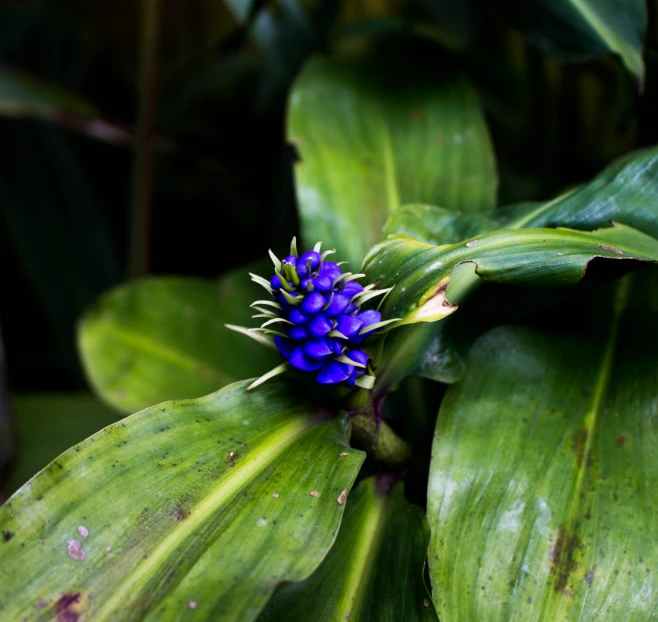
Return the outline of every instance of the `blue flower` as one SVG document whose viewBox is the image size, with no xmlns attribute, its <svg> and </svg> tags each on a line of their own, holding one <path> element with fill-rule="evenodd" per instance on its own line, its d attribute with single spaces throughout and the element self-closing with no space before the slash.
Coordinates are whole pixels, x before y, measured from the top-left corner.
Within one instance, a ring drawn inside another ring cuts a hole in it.
<svg viewBox="0 0 658 622">
<path fill-rule="evenodd" d="M 266 320 L 258 330 L 229 326 L 265 343 L 271 342 L 287 362 L 256 381 L 250 388 L 291 367 L 314 375 L 316 382 L 325 385 L 340 385 L 372 388 L 374 380 L 368 354 L 357 346 L 385 325 L 397 320 L 381 321 L 381 314 L 375 309 L 362 310 L 363 303 L 390 291 L 374 289 L 374 285 L 363 286 L 355 280 L 366 275 L 343 272 L 339 264 L 326 260 L 334 251 L 321 252 L 321 242 L 312 250 L 298 255 L 294 237 L 289 255 L 280 261 L 270 250 L 275 272 L 269 280 L 253 274 L 251 279 L 262 285 L 270 294 L 273 300 L 260 300 L 251 305 L 260 312 L 256 316 Z"/>
</svg>

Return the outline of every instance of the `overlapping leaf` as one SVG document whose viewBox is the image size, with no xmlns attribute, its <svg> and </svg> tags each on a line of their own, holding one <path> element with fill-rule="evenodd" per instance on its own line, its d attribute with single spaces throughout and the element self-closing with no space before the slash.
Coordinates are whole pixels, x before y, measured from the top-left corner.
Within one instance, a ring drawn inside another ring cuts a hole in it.
<svg viewBox="0 0 658 622">
<path fill-rule="evenodd" d="M 280 362 L 275 354 L 258 344 L 225 328 L 224 323 L 244 323 L 249 314 L 249 304 L 260 296 L 260 289 L 250 282 L 246 268 L 226 275 L 218 282 L 189 278 L 154 278 L 124 285 L 103 296 L 81 319 L 79 334 L 79 346 L 85 368 L 92 385 L 102 398 L 121 411 L 132 412 L 164 400 L 197 397 L 211 392 L 233 381 L 263 374 Z"/>
<path fill-rule="evenodd" d="M 469 262 L 475 264 L 475 276 L 464 273 L 466 281 L 480 278 L 493 282 L 524 285 L 548 285 L 553 286 L 574 284 L 582 278 L 589 263 L 594 257 L 648 261 L 658 261 L 658 240 L 622 224 L 610 228 L 587 232 L 564 229 L 535 229 L 503 230 L 479 236 L 463 243 L 439 246 L 425 244 L 404 236 L 394 237 L 373 248 L 367 257 L 364 266 L 369 279 L 380 283 L 381 287 L 396 286 L 383 303 L 382 314 L 385 319 L 398 317 L 401 324 L 440 320 L 457 309 L 445 295 L 455 266 Z"/>
<path fill-rule="evenodd" d="M 441 408 L 435 437 L 428 496 L 428 515 L 432 531 L 430 564 L 435 601 L 441 620 L 519 619 L 528 620 L 647 620 L 658 615 L 656 565 L 658 456 L 655 388 L 658 382 L 656 359 L 658 302 L 655 268 L 651 282 L 645 269 L 637 275 L 632 288 L 627 281 L 620 286 L 607 330 L 591 329 L 588 336 L 562 337 L 519 328 L 499 327 L 480 339 L 470 353 L 465 380 L 450 388 Z M 587 324 L 607 316 L 606 305 L 592 305 Z"/>
<path fill-rule="evenodd" d="M 402 486 L 398 486 L 390 493 L 386 493 L 386 482 L 371 478 L 362 482 L 347 498 L 347 508 L 337 541 L 321 567 L 306 581 L 279 588 L 260 618 L 264 622 L 308 620 L 327 622 L 346 619 L 385 622 L 424 620 L 437 620 L 430 597 L 423 583 L 423 570 L 429 536 L 423 512 L 405 500 Z"/>
<path fill-rule="evenodd" d="M 404 203 L 419 201 L 438 204 L 450 209 L 472 212 L 486 211 L 495 205 L 497 179 L 490 139 L 473 89 L 462 76 L 449 75 L 441 79 L 423 74 L 418 69 L 384 63 L 353 63 L 317 58 L 307 65 L 290 96 L 288 137 L 296 146 L 301 161 L 296 164 L 296 187 L 303 234 L 307 244 L 319 240 L 337 248 L 357 269 L 368 249 L 381 239 L 381 229 L 389 213 Z"/>
<path fill-rule="evenodd" d="M 194 611 L 201 619 L 252 620 L 279 582 L 304 580 L 319 564 L 335 539 L 344 507 L 337 500 L 342 491 L 350 489 L 365 455 L 348 447 L 349 424 L 345 418 L 326 419 L 328 414 L 313 407 L 294 387 L 275 381 L 247 394 L 247 382 L 237 383 L 201 399 L 160 404 L 112 425 L 63 454 L 18 491 L 0 510 L 0 610 L 4 619 L 22 619 L 39 611 L 42 617 L 82 617 L 97 620 L 175 620 Z"/>
<path fill-rule="evenodd" d="M 567 58 L 586 59 L 609 52 L 619 55 L 627 67 L 640 81 L 644 75 L 644 67 L 642 58 L 643 44 L 647 27 L 647 8 L 645 0 L 510 0 L 507 5 L 515 20 L 529 35 L 536 44 L 548 53 Z"/>
</svg>

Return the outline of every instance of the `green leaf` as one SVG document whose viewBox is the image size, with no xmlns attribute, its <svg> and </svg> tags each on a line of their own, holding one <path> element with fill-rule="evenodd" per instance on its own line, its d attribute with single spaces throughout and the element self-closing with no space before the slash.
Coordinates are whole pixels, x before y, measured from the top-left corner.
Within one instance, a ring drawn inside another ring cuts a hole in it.
<svg viewBox="0 0 658 622">
<path fill-rule="evenodd" d="M 441 621 L 490 619 L 557 620 L 647 620 L 658 615 L 656 572 L 658 527 L 654 514 L 658 501 L 655 483 L 658 476 L 655 386 L 658 379 L 655 351 L 658 345 L 658 289 L 647 292 L 621 284 L 608 330 L 590 330 L 591 336 L 561 337 L 553 329 L 543 335 L 527 328 L 498 327 L 481 338 L 471 350 L 465 379 L 449 389 L 442 405 L 435 436 L 429 486 L 428 515 L 431 527 L 430 566 L 436 604 Z M 586 322 L 593 323 L 602 309 L 593 305 Z M 646 269 L 636 276 L 636 283 L 648 275 Z"/>
<path fill-rule="evenodd" d="M 658 237 L 658 219 L 656 215 L 655 205 L 658 200 L 658 147 L 632 153 L 616 161 L 589 182 L 551 201 L 533 208 L 528 206 L 523 210 L 511 210 L 505 228 L 534 227 L 555 227 L 559 226 L 587 230 L 607 226 L 610 221 L 621 223 L 638 229 L 654 237 Z"/>
<path fill-rule="evenodd" d="M 404 236 L 394 237 L 374 247 L 365 260 L 364 267 L 370 281 L 379 281 L 379 287 L 395 286 L 382 305 L 382 318 L 401 318 L 401 324 L 437 321 L 455 312 L 457 299 L 446 294 L 455 267 L 468 262 L 475 264 L 475 272 L 460 271 L 463 292 L 469 290 L 468 283 L 476 284 L 479 276 L 483 280 L 508 284 L 540 286 L 557 286 L 574 284 L 582 279 L 589 263 L 595 257 L 614 259 L 658 260 L 658 240 L 624 225 L 616 225 L 611 228 L 587 232 L 564 229 L 533 229 L 503 230 L 478 236 L 464 243 L 439 246 L 428 245 Z"/>
<path fill-rule="evenodd" d="M 97 620 L 175 620 L 194 610 L 199 619 L 253 620 L 278 583 L 304 580 L 320 563 L 335 539 L 344 508 L 336 500 L 343 490 L 350 489 L 366 454 L 348 448 L 350 425 L 345 417 L 329 419 L 287 383 L 274 381 L 247 394 L 247 380 L 200 399 L 159 404 L 110 426 L 60 456 L 0 507 L 0 556 L 0 609 L 6 619 L 22 619 L 40 609 L 45 617 L 65 616 Z"/>
<path fill-rule="evenodd" d="M 641 82 L 644 77 L 644 66 L 642 58 L 643 44 L 647 28 L 647 9 L 645 0 L 511 0 L 509 10 L 515 12 L 516 21 L 539 47 L 548 53 L 571 59 L 586 59 L 609 52 L 619 55 L 626 66 Z"/>
<path fill-rule="evenodd" d="M 381 62 L 350 62 L 316 58 L 307 64 L 292 91 L 288 116 L 288 137 L 297 147 L 301 161 L 296 166 L 296 189 L 303 233 L 307 245 L 321 239 L 328 247 L 336 246 L 357 269 L 370 246 L 381 240 L 381 230 L 389 213 L 404 203 L 421 202 L 440 204 L 450 209 L 471 212 L 487 211 L 495 205 L 497 181 L 495 163 L 489 136 L 474 90 L 464 77 L 452 75 L 437 79 L 435 73 L 429 76 L 418 69 Z"/>
<path fill-rule="evenodd" d="M 386 481 L 370 478 L 363 481 L 347 498 L 347 509 L 336 543 L 319 569 L 304 582 L 280 587 L 260 617 L 261 621 L 312 620 L 319 622 L 332 622 L 338 620 L 375 620 L 379 622 L 392 621 L 437 620 L 429 595 L 423 583 L 423 570 L 429 536 L 429 532 L 423 511 L 405 500 L 403 486 L 396 486 L 390 494 L 385 492 Z"/>
<path fill-rule="evenodd" d="M 52 394 L 19 394 L 10 396 L 15 418 L 17 433 L 20 443 L 15 466 L 10 481 L 12 492 L 68 448 L 84 439 L 102 427 L 115 422 L 118 417 L 116 412 L 98 401 L 94 396 L 86 393 L 56 393 Z"/>
<path fill-rule="evenodd" d="M 546 227 L 566 226 L 571 228 L 589 230 L 607 226 L 613 221 L 628 225 L 658 238 L 658 226 L 654 206 L 658 198 L 658 148 L 628 154 L 612 164 L 589 182 L 551 201 L 542 204 L 526 203 L 500 208 L 487 215 L 471 214 L 455 214 L 442 208 L 418 204 L 403 206 L 391 214 L 385 226 L 384 235 L 401 233 L 432 244 L 457 243 L 480 233 L 501 228 Z M 432 327 L 419 325 L 404 327 L 389 334 L 382 359 L 387 361 L 387 367 L 380 371 L 377 390 L 386 391 L 408 373 L 414 373 L 442 382 L 453 383 L 461 377 L 464 367 L 461 357 L 453 341 L 453 327 L 449 319 Z M 455 274 L 453 274 L 447 297 L 454 296 Z M 478 297 L 468 304 L 474 306 L 487 303 Z M 469 331 L 473 340 L 477 335 L 470 326 Z"/>
<path fill-rule="evenodd" d="M 76 95 L 58 87 L 49 85 L 23 74 L 0 67 L 0 115 L 12 117 L 33 117 L 50 119 L 63 112 L 85 118 L 92 118 L 98 116 L 98 112 L 93 105 Z"/>
<path fill-rule="evenodd" d="M 100 396 L 111 405 L 124 412 L 132 412 L 165 400 L 198 397 L 239 379 L 261 375 L 281 362 L 279 356 L 261 345 L 226 328 L 225 323 L 246 324 L 253 311 L 248 305 L 262 295 L 262 290 L 250 282 L 246 269 L 229 273 L 216 282 L 199 279 L 174 277 L 153 278 L 122 285 L 102 297 L 82 318 L 79 329 L 79 349 L 90 383 Z"/>
<path fill-rule="evenodd" d="M 466 215 L 443 208 L 426 204 L 408 204 L 400 207 L 391 213 L 385 224 L 383 231 L 384 238 L 390 235 L 404 235 L 426 243 L 434 245 L 456 243 L 490 231 L 496 228 L 489 215 L 471 214 Z"/>
</svg>

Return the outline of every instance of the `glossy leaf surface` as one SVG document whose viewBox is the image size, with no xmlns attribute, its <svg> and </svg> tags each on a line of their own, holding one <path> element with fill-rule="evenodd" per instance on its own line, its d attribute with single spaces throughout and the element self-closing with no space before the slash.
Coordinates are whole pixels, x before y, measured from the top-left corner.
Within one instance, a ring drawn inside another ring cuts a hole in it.
<svg viewBox="0 0 658 622">
<path fill-rule="evenodd" d="M 0 610 L 6 619 L 22 619 L 40 609 L 45 618 L 64 614 L 97 620 L 176 620 L 193 613 L 203 619 L 252 620 L 278 583 L 304 579 L 319 565 L 335 538 L 344 508 L 336 500 L 343 490 L 350 489 L 365 455 L 348 447 L 349 423 L 343 418 L 329 419 L 286 383 L 274 381 L 247 394 L 247 380 L 200 399 L 161 404 L 113 424 L 63 454 L 18 491 L 0 510 Z"/>
<path fill-rule="evenodd" d="M 91 384 L 103 399 L 123 412 L 131 412 L 168 399 L 199 397 L 234 381 L 263 374 L 281 362 L 276 354 L 246 337 L 226 329 L 224 323 L 245 324 L 252 313 L 249 304 L 263 295 L 262 289 L 250 282 L 246 268 L 224 276 L 217 282 L 191 278 L 153 278 L 123 285 L 106 294 L 83 316 L 79 330 L 79 349 Z"/>
<path fill-rule="evenodd" d="M 397 486 L 390 494 L 379 490 L 374 478 L 362 481 L 347 498 L 347 508 L 337 541 L 320 568 L 304 582 L 280 587 L 261 616 L 261 621 L 313 620 L 319 622 L 330 622 L 347 619 L 386 622 L 424 620 L 437 620 L 422 576 L 429 536 L 425 516 L 420 509 L 405 500 L 403 486 Z"/>
<path fill-rule="evenodd" d="M 622 224 L 610 228 L 587 232 L 564 229 L 536 229 L 502 230 L 480 236 L 460 244 L 437 246 L 428 245 L 403 236 L 393 237 L 373 248 L 366 259 L 365 268 L 370 281 L 380 281 L 380 287 L 396 286 L 381 306 L 383 318 L 401 318 L 402 324 L 439 320 L 457 310 L 445 295 L 455 266 L 468 262 L 474 263 L 477 276 L 485 280 L 505 284 L 556 286 L 574 284 L 582 278 L 589 263 L 594 257 L 648 261 L 658 261 L 658 240 Z"/>
<path fill-rule="evenodd" d="M 463 77 L 451 75 L 438 79 L 409 69 L 365 63 L 361 65 L 317 58 L 306 65 L 293 90 L 289 104 L 288 137 L 298 150 L 300 161 L 296 166 L 296 187 L 304 239 L 308 245 L 320 239 L 329 247 L 335 246 L 356 271 L 368 249 L 381 239 L 381 229 L 389 213 L 404 203 L 420 201 L 438 204 L 450 209 L 472 212 L 487 211 L 495 205 L 497 176 L 489 135 L 473 89 Z"/>
<path fill-rule="evenodd" d="M 658 464 L 655 389 L 658 379 L 655 351 L 658 344 L 658 290 L 643 291 L 647 270 L 636 274 L 633 289 L 622 283 L 607 331 L 589 331 L 594 336 L 562 337 L 514 327 L 498 327 L 480 339 L 470 352 L 465 379 L 449 389 L 441 408 L 434 443 L 428 498 L 428 515 L 432 531 L 430 566 L 435 600 L 441 620 L 592 620 L 648 620 L 657 615 L 656 582 L 658 524 L 656 520 Z"/>
</svg>

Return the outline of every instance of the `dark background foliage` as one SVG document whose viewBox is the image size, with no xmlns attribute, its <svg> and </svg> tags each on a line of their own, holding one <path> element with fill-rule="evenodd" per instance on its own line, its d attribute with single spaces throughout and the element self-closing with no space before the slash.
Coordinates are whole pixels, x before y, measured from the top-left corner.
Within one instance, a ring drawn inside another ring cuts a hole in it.
<svg viewBox="0 0 658 622">
<path fill-rule="evenodd" d="M 387 54 L 393 64 L 422 64 L 438 74 L 446 64 L 463 68 L 477 87 L 493 138 L 500 174 L 499 204 L 546 199 L 568 186 L 591 177 L 613 159 L 633 149 L 658 142 L 658 130 L 653 118 L 658 107 L 658 31 L 655 2 L 649 2 L 649 26 L 645 49 L 646 79 L 640 85 L 614 55 L 589 58 L 583 49 L 551 49 L 534 29 L 535 14 L 523 8 L 528 3 L 448 0 L 293 0 L 267 1 L 152 0 L 148 2 L 55 0 L 3 1 L 0 5 L 0 263 L 3 280 L 0 298 L 0 323 L 4 340 L 7 383 L 10 393 L 81 390 L 86 386 L 75 347 L 75 322 L 81 312 L 98 294 L 120 282 L 146 273 L 214 276 L 262 256 L 268 247 L 281 249 L 297 231 L 293 186 L 294 147 L 285 143 L 285 109 L 289 89 L 305 60 L 314 53 Z M 139 200 L 139 184 L 135 184 L 136 136 L 140 134 L 139 103 L 152 98 L 155 115 L 153 184 Z M 140 67 L 150 36 L 142 34 L 147 9 L 159 6 L 160 34 L 154 66 L 158 82 L 145 82 Z M 135 227 L 135 218 L 150 204 L 150 221 L 144 232 Z"/>
</svg>

